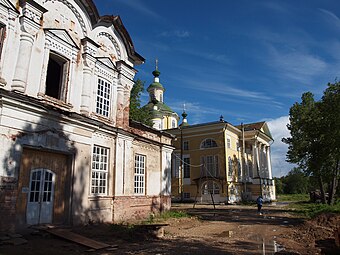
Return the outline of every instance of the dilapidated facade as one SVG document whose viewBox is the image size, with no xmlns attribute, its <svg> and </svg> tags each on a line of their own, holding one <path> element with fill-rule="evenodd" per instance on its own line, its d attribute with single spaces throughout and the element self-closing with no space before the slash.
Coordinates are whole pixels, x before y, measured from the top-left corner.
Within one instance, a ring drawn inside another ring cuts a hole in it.
<svg viewBox="0 0 340 255">
<path fill-rule="evenodd" d="M 135 73 L 135 66 L 143 63 L 144 59 L 135 51 L 132 41 L 119 16 L 100 16 L 92 0 L 28 0 L 24 1 L 10 0 L 0 0 L 0 200 L 0 230 L 5 231 L 34 224 L 47 223 L 77 224 L 90 221 L 119 222 L 146 218 L 150 213 L 168 209 L 170 205 L 172 136 L 164 132 L 159 132 L 135 122 L 129 122 L 129 99 Z"/>
</svg>

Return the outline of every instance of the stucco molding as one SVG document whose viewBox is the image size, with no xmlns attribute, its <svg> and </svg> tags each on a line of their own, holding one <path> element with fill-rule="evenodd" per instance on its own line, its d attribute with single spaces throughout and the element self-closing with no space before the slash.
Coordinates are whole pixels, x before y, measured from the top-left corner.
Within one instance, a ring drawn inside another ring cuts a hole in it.
<svg viewBox="0 0 340 255">
<path fill-rule="evenodd" d="M 121 51 L 119 45 L 113 36 L 106 32 L 100 32 L 97 37 L 107 37 L 112 43 L 116 51 L 118 56 L 118 60 L 121 60 Z"/>
<path fill-rule="evenodd" d="M 87 35 L 87 31 L 86 26 L 84 20 L 81 15 L 78 11 L 69 1 L 65 0 L 46 0 L 42 3 L 45 3 L 50 2 L 57 1 L 65 5 L 73 12 L 77 19 L 83 32 L 85 36 Z"/>
</svg>

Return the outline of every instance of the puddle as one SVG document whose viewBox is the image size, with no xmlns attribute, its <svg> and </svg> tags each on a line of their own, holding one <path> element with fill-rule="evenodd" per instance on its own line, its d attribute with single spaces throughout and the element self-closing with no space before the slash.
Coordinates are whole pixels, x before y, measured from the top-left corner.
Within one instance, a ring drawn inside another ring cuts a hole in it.
<svg viewBox="0 0 340 255">
<path fill-rule="evenodd" d="M 269 239 L 267 240 L 258 236 L 254 236 L 250 238 L 251 240 L 256 241 L 258 250 L 262 255 L 273 255 L 277 252 L 283 251 L 284 249 L 284 247 L 280 244 L 275 241 L 276 240 L 271 239 Z M 275 239 L 275 237 L 273 238 Z"/>
</svg>

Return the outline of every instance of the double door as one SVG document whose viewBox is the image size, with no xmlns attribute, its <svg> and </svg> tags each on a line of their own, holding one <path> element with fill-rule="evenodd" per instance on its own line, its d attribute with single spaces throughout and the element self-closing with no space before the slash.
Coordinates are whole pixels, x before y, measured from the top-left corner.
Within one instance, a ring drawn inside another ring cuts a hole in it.
<svg viewBox="0 0 340 255">
<path fill-rule="evenodd" d="M 55 187 L 55 173 L 47 169 L 36 169 L 31 171 L 30 175 L 30 179 L 28 196 L 27 203 L 26 218 L 27 224 L 31 224 L 52 223 L 53 215 L 54 185 Z"/>
</svg>

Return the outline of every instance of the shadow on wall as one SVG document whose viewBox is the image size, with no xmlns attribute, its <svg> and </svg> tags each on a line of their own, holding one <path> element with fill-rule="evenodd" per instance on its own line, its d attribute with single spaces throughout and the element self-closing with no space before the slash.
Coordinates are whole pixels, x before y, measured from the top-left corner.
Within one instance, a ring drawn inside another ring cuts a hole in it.
<svg viewBox="0 0 340 255">
<path fill-rule="evenodd" d="M 168 157 L 166 157 L 166 164 L 167 166 L 165 170 L 164 169 L 165 173 L 161 172 L 162 176 L 162 183 L 165 183 L 165 185 L 162 185 L 162 189 L 158 197 L 153 197 L 152 199 L 151 208 L 151 212 L 154 213 L 162 213 L 165 211 L 170 209 L 171 205 L 171 155 Z"/>
<path fill-rule="evenodd" d="M 4 176 L 0 176 L 0 215 L 6 215 L 6 217 L 0 217 L 0 231 L 11 232 L 29 225 L 44 223 L 53 223 L 72 224 L 73 220 L 72 214 L 76 217 L 84 215 L 84 195 L 87 199 L 87 185 L 89 178 L 89 173 L 91 154 L 91 146 L 87 146 L 87 150 L 82 156 L 83 150 L 79 154 L 75 144 L 63 130 L 61 120 L 65 116 L 60 113 L 53 112 L 53 119 L 50 115 L 45 118 L 41 118 L 34 124 L 27 124 L 19 131 L 13 128 L 7 133 L 11 135 L 3 135 L 5 152 L 3 162 Z"/>
</svg>

